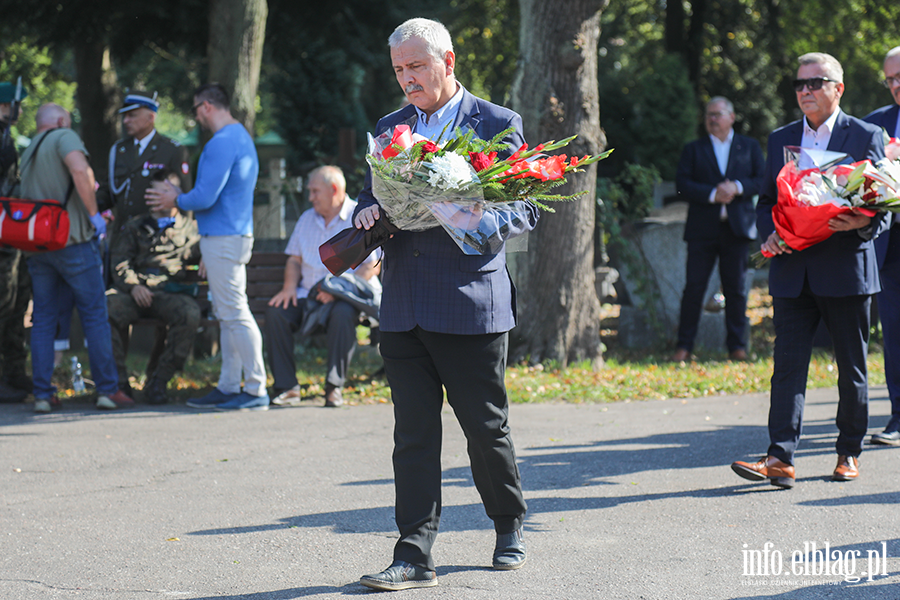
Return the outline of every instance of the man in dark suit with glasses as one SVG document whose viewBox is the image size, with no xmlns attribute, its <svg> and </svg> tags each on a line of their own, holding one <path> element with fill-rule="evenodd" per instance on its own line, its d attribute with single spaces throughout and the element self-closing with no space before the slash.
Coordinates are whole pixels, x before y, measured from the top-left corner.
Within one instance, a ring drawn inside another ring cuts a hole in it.
<svg viewBox="0 0 900 600">
<path fill-rule="evenodd" d="M 793 86 L 804 118 L 775 131 L 769 136 L 766 169 L 757 210 L 758 226 L 763 249 L 774 255 L 770 264 L 769 285 L 774 307 L 775 345 L 768 425 L 770 442 L 766 455 L 756 463 L 734 462 L 731 468 L 741 477 L 751 480 L 769 479 L 773 485 L 790 489 L 795 483 L 794 456 L 800 440 L 808 370 L 815 331 L 820 320 L 824 321 L 834 342 L 834 355 L 839 371 L 839 402 L 836 422 L 839 432 L 836 447 L 838 459 L 831 479 L 847 482 L 859 476 L 858 461 L 868 424 L 867 351 L 870 322 L 871 296 L 880 291 L 873 240 L 883 223 L 883 212 L 871 218 L 855 212 L 830 219 L 831 237 L 800 252 L 783 246 L 773 225 L 772 209 L 777 201 L 776 177 L 784 164 L 784 146 L 840 152 L 853 161 L 868 159 L 876 161 L 885 155 L 882 130 L 842 112 L 839 105 L 844 90 L 842 65 L 833 57 L 823 53 L 808 53 L 799 57 L 799 69 Z"/>
</svg>

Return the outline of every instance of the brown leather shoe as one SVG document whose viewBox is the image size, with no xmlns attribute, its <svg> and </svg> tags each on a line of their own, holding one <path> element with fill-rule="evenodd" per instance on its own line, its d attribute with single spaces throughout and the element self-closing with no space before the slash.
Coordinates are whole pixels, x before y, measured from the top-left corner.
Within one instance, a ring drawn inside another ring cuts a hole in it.
<svg viewBox="0 0 900 600">
<path fill-rule="evenodd" d="M 341 389 L 333 386 L 326 386 L 325 399 L 324 407 L 338 407 L 342 406 L 344 402 L 342 396 Z"/>
<path fill-rule="evenodd" d="M 729 359 L 733 361 L 747 361 L 749 357 L 745 349 L 739 348 L 729 353 Z"/>
<path fill-rule="evenodd" d="M 858 468 L 859 462 L 856 457 L 850 456 L 839 455 L 837 465 L 832 476 L 832 480 L 837 481 L 851 481 L 859 476 L 859 470 Z"/>
<path fill-rule="evenodd" d="M 682 348 L 678 348 L 674 354 L 672 355 L 670 360 L 673 362 L 682 362 L 686 361 L 690 359 L 690 351 Z"/>
<path fill-rule="evenodd" d="M 790 488 L 794 486 L 795 480 L 795 470 L 793 466 L 783 462 L 772 456 L 766 456 L 756 463 L 750 463 L 739 461 L 732 463 L 731 467 L 734 472 L 741 477 L 753 481 L 759 481 L 769 478 L 772 485 L 784 488 Z"/>
</svg>

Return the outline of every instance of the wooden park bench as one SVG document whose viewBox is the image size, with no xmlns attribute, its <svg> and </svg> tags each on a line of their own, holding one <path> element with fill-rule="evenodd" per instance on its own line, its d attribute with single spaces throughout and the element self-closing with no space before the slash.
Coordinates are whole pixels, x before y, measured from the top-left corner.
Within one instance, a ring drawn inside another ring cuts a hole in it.
<svg viewBox="0 0 900 600">
<path fill-rule="evenodd" d="M 262 331 L 265 321 L 265 315 L 269 300 L 283 288 L 284 270 L 287 258 L 284 252 L 254 252 L 247 266 L 247 291 L 249 307 Z M 206 328 L 218 325 L 212 311 L 208 283 L 200 277 L 197 269 L 192 269 L 187 281 L 196 281 L 199 287 L 196 299 L 201 309 L 201 327 Z M 154 344 L 148 363 L 147 372 L 152 373 L 164 348 L 166 333 L 165 323 L 157 319 L 140 319 L 134 324 L 155 327 L 156 331 Z M 378 344 L 379 332 L 377 325 L 372 330 L 370 336 L 372 344 Z M 213 345 L 219 344 L 217 335 L 210 340 Z M 369 325 L 368 320 L 364 318 L 361 323 Z"/>
<path fill-rule="evenodd" d="M 265 315 L 269 300 L 283 288 L 284 269 L 287 257 L 283 252 L 254 252 L 247 266 L 247 294 L 250 309 L 261 329 L 264 325 Z M 194 268 L 189 271 L 187 282 L 196 282 L 198 286 L 198 294 L 195 298 L 201 310 L 201 327 L 217 326 L 217 321 L 212 313 L 212 304 L 209 298 L 209 287 L 207 282 L 200 278 L 198 270 Z M 153 372 L 164 347 L 166 334 L 166 326 L 160 319 L 141 318 L 134 324 L 156 327 L 155 342 L 148 362 L 147 373 Z"/>
</svg>

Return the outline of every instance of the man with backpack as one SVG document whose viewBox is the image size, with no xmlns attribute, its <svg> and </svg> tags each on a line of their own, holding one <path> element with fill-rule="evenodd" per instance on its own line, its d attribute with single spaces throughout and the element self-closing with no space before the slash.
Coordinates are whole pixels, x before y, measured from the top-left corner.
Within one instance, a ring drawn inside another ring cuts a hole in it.
<svg viewBox="0 0 900 600">
<path fill-rule="evenodd" d="M 34 297 L 31 340 L 35 412 L 47 413 L 60 404 L 50 380 L 53 370 L 53 343 L 59 311 L 59 288 L 65 284 L 72 288 L 88 346 L 92 376 L 98 392 L 97 409 L 112 409 L 135 406 L 133 400 L 119 390 L 117 372 L 113 357 L 98 239 L 106 230 L 105 221 L 97 210 L 94 174 L 88 162 L 88 154 L 80 137 L 71 128 L 71 115 L 58 104 L 44 104 L 38 111 L 36 119 L 37 133 L 22 157 L 21 197 L 32 200 L 51 199 L 63 204 L 71 222 L 66 246 L 58 250 L 37 252 L 27 258 Z"/>
</svg>

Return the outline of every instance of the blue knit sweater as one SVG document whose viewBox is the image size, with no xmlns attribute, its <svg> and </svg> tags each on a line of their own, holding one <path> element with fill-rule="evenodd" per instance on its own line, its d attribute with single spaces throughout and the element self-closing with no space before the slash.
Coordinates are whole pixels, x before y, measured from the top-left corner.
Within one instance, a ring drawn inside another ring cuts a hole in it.
<svg viewBox="0 0 900 600">
<path fill-rule="evenodd" d="M 200 234 L 206 236 L 253 235 L 253 199 L 259 168 L 257 153 L 250 135 L 242 124 L 232 124 L 219 129 L 207 143 L 201 155 L 198 166 L 196 185 L 190 192 L 178 196 L 177 203 L 180 208 L 194 211 Z"/>
</svg>

